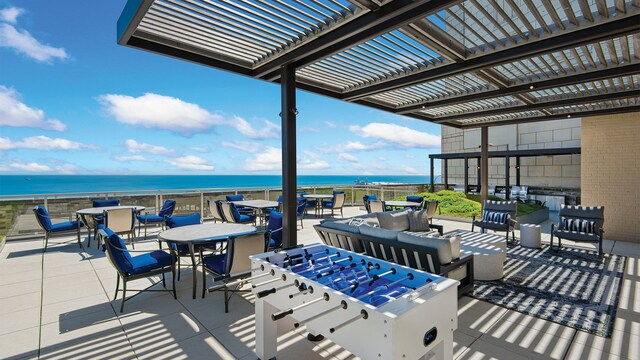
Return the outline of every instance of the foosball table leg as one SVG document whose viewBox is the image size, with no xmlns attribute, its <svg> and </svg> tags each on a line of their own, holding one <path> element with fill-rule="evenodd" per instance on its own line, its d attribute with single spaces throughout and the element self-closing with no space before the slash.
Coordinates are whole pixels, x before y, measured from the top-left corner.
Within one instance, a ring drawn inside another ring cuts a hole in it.
<svg viewBox="0 0 640 360">
<path fill-rule="evenodd" d="M 256 350 L 256 354 L 260 360 L 268 360 L 276 357 L 277 349 L 277 322 L 272 320 L 271 315 L 279 311 L 279 309 L 266 301 L 262 300 L 258 300 L 255 304 L 255 314 Z"/>
</svg>

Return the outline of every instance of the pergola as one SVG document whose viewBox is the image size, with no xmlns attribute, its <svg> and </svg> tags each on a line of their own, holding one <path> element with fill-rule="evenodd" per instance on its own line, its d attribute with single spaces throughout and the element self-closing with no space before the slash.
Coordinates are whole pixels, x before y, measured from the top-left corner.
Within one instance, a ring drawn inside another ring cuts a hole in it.
<svg viewBox="0 0 640 360">
<path fill-rule="evenodd" d="M 517 186 L 521 186 L 520 167 L 520 161 L 522 157 L 530 157 L 581 154 L 581 148 L 577 147 L 572 148 L 529 149 L 521 150 L 491 151 L 487 153 L 488 158 L 503 158 L 505 161 L 505 187 L 507 190 L 507 195 L 510 187 L 510 159 L 515 157 L 515 177 Z M 480 165 L 482 156 L 480 152 L 460 152 L 462 153 L 429 154 L 430 164 L 430 173 L 434 174 L 434 159 L 440 159 L 443 163 L 443 171 L 442 180 L 446 189 L 449 186 L 448 161 L 456 159 L 464 159 L 464 184 L 465 194 L 469 190 L 469 159 L 476 159 L 478 168 L 480 168 Z M 433 192 L 435 188 L 434 177 L 432 176 L 430 182 L 431 191 Z M 482 188 L 479 176 L 477 187 Z"/>
<path fill-rule="evenodd" d="M 640 111 L 640 0 L 430 0 L 128 0 L 118 22 L 117 39 L 120 44 L 280 84 L 282 93 L 283 227 L 285 246 L 296 245 L 296 88 L 425 121 L 461 128 L 480 127 L 482 196 L 487 197 L 488 161 L 488 126 Z"/>
</svg>

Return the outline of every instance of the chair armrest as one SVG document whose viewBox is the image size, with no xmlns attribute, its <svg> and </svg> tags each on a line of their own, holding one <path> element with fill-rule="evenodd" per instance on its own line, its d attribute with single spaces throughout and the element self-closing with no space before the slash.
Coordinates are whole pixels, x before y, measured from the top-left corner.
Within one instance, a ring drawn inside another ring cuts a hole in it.
<svg viewBox="0 0 640 360">
<path fill-rule="evenodd" d="M 137 253 L 148 253 L 152 251 L 144 250 L 134 250 L 124 249 L 114 245 L 111 245 L 111 247 L 117 250 L 122 252 Z M 107 233 L 103 230 L 105 229 L 99 229 L 98 232 L 100 236 L 103 240 L 103 242 L 106 242 L 107 237 L 108 239 Z M 158 250 L 165 250 L 173 253 L 173 249 L 169 248 L 161 248 Z M 105 248 L 103 244 L 103 248 Z"/>
</svg>

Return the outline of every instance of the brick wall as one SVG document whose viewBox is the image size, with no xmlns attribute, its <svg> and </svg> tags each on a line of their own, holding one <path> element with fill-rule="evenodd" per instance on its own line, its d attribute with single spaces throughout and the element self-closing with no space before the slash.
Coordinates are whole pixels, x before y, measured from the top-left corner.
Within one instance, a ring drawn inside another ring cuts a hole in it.
<svg viewBox="0 0 640 360">
<path fill-rule="evenodd" d="M 581 170 L 582 188 L 582 205 L 600 205 L 605 207 L 605 238 L 640 243 L 640 112 L 625 114 L 583 118 L 582 123 L 582 166 Z"/>
<path fill-rule="evenodd" d="M 489 130 L 489 142 L 495 145 L 490 147 L 489 151 L 504 150 L 519 150 L 549 148 L 581 147 L 581 119 L 568 119 L 564 120 L 492 127 Z M 521 158 L 521 184 L 531 186 L 576 189 L 580 189 L 580 167 L 581 159 L 580 155 L 560 155 L 556 156 Z M 477 152 L 480 141 L 480 133 L 479 129 L 464 130 L 442 126 L 442 153 Z M 504 159 L 493 158 L 489 160 L 489 184 L 505 185 Z M 449 184 L 464 184 L 464 160 L 450 160 L 449 165 Z M 469 184 L 477 184 L 477 165 L 475 160 L 469 160 Z M 510 184 L 515 185 L 515 159 L 512 157 L 510 164 Z"/>
</svg>

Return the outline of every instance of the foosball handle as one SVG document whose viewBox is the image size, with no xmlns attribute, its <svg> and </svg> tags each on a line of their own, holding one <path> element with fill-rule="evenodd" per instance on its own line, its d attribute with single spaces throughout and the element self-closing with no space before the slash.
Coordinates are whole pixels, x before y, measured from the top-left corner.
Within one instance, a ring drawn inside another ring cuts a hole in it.
<svg viewBox="0 0 640 360">
<path fill-rule="evenodd" d="M 288 309 L 271 315 L 273 321 L 276 321 L 281 319 L 293 313 L 293 311 L 292 309 Z"/>
<path fill-rule="evenodd" d="M 261 298 L 267 296 L 271 294 L 276 293 L 276 288 L 272 288 L 270 289 L 261 291 L 256 294 L 257 299 L 258 298 Z"/>
</svg>

